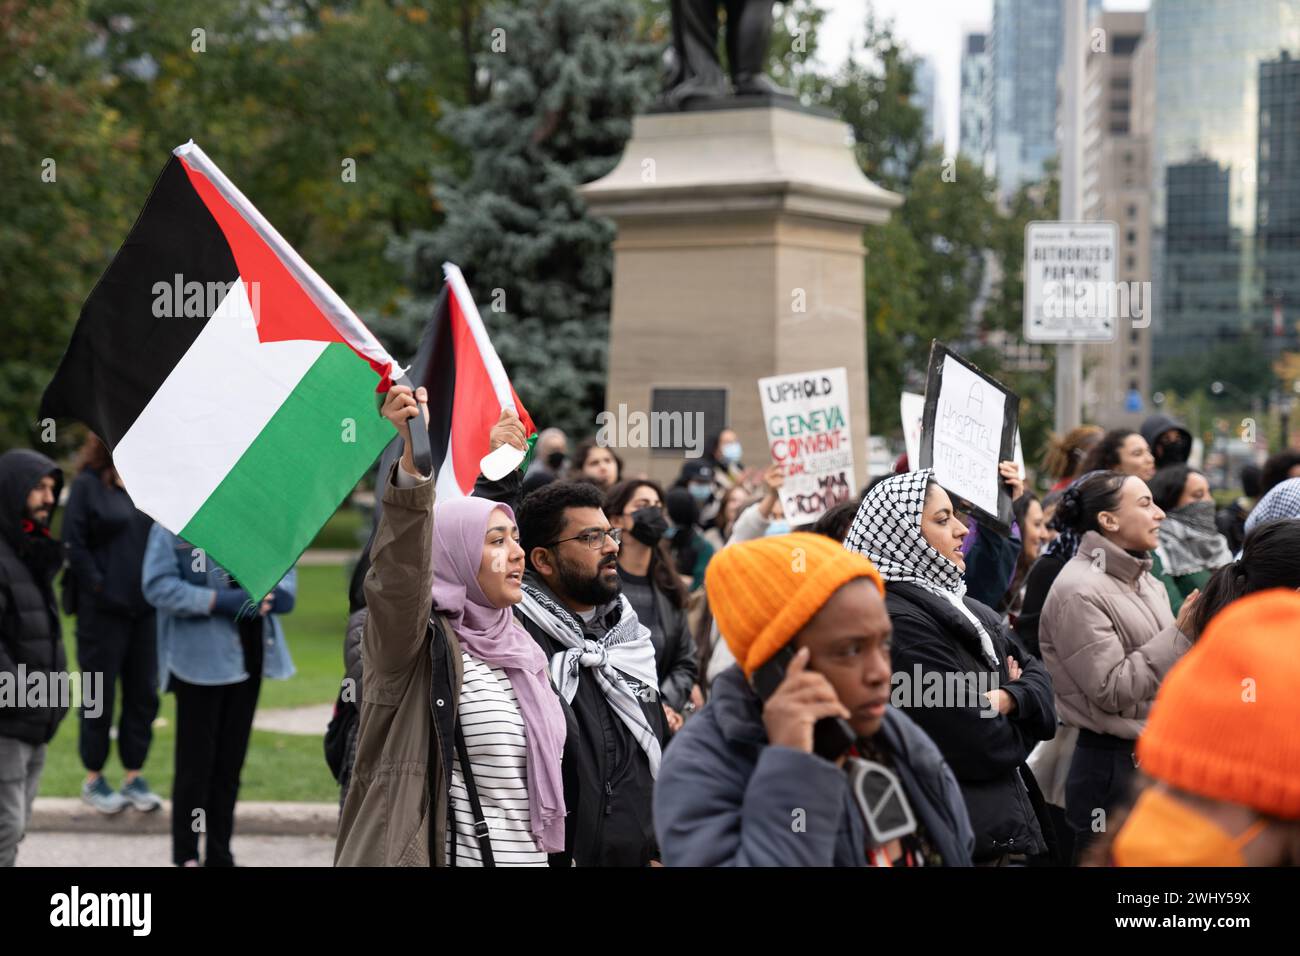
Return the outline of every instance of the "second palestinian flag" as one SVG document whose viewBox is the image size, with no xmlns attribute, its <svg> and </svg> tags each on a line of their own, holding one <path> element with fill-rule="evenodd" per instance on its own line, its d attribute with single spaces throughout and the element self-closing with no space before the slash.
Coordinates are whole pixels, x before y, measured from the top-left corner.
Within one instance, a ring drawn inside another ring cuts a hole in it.
<svg viewBox="0 0 1300 956">
<path fill-rule="evenodd" d="M 480 471 L 480 460 L 489 453 L 489 433 L 504 408 L 513 408 L 522 421 L 525 437 L 531 442 L 537 432 L 526 408 L 516 395 L 488 335 L 461 271 L 452 263 L 443 264 L 445 281 L 411 370 L 412 381 L 428 389 L 429 433 L 432 456 L 437 476 L 436 493 L 440 499 L 470 495 Z"/>
<path fill-rule="evenodd" d="M 175 150 L 126 241 L 84 305 L 67 351 L 42 400 L 41 416 L 79 418 L 103 439 L 136 506 L 173 532 L 212 555 L 256 599 L 273 589 L 393 435 L 393 428 L 377 414 L 375 395 L 400 371 L 374 336 L 197 146 L 190 143 Z"/>
</svg>

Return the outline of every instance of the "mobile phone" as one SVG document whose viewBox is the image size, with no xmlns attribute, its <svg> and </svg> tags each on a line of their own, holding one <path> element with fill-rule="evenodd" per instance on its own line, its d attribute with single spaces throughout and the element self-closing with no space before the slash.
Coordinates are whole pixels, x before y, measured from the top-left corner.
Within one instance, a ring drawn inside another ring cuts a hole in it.
<svg viewBox="0 0 1300 956">
<path fill-rule="evenodd" d="M 813 752 L 828 760 L 835 761 L 844 755 L 855 743 L 856 733 L 846 720 L 836 717 L 827 717 L 817 721 L 814 726 Z M 754 672 L 750 682 L 761 700 L 766 701 L 772 695 L 783 680 L 796 651 L 792 645 L 788 644 Z"/>
</svg>

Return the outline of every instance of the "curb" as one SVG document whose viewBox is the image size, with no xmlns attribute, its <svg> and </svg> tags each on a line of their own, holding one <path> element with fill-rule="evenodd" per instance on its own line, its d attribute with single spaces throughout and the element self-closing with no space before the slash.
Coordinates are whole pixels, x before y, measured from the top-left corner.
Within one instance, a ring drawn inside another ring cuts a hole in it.
<svg viewBox="0 0 1300 956">
<path fill-rule="evenodd" d="M 144 814 L 130 807 L 115 816 L 102 814 L 76 798 L 43 797 L 35 799 L 28 831 L 139 834 L 170 834 L 172 817 L 170 800 L 164 800 L 161 810 Z M 244 835 L 336 836 L 339 808 L 333 803 L 239 801 L 236 805 L 235 831 Z"/>
</svg>

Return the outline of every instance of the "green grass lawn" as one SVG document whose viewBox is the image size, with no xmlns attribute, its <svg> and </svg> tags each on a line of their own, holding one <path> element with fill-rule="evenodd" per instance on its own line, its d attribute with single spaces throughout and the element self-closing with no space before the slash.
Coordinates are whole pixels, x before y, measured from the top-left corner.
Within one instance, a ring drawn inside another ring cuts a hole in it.
<svg viewBox="0 0 1300 956">
<path fill-rule="evenodd" d="M 263 681 L 258 708 L 289 707 L 333 702 L 343 673 L 342 645 L 347 616 L 348 568 L 336 565 L 299 568 L 297 601 L 294 611 L 281 619 L 297 673 L 288 681 Z M 254 731 L 241 778 L 240 799 L 337 802 L 338 788 L 324 761 L 322 736 L 306 736 Z M 70 711 L 50 745 L 40 790 L 42 796 L 78 796 L 85 772 L 78 754 L 78 716 Z M 166 723 L 155 727 L 150 756 L 142 772 L 159 795 L 171 796 L 175 735 L 175 696 L 162 695 L 159 717 Z M 70 670 L 76 670 L 75 619 L 64 618 L 63 625 Z M 123 773 L 114 745 L 105 773 L 111 785 L 119 786 Z"/>
</svg>

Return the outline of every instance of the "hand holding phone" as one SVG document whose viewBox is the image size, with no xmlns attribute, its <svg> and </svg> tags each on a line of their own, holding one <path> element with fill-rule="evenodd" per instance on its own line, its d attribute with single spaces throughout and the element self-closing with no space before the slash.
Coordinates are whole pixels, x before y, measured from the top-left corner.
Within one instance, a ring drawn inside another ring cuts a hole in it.
<svg viewBox="0 0 1300 956">
<path fill-rule="evenodd" d="M 820 721 L 836 722 L 847 720 L 850 714 L 840 701 L 832 685 L 822 674 L 807 669 L 810 654 L 807 648 L 801 648 L 790 657 L 788 650 L 778 656 L 754 674 L 754 687 L 765 701 L 762 715 L 769 742 L 810 753 L 816 752 L 830 759 L 836 759 L 843 751 L 832 756 L 821 746 L 814 750 L 815 729 Z M 844 750 L 853 740 L 850 731 Z M 779 675 L 781 680 L 773 686 L 773 680 Z"/>
</svg>

